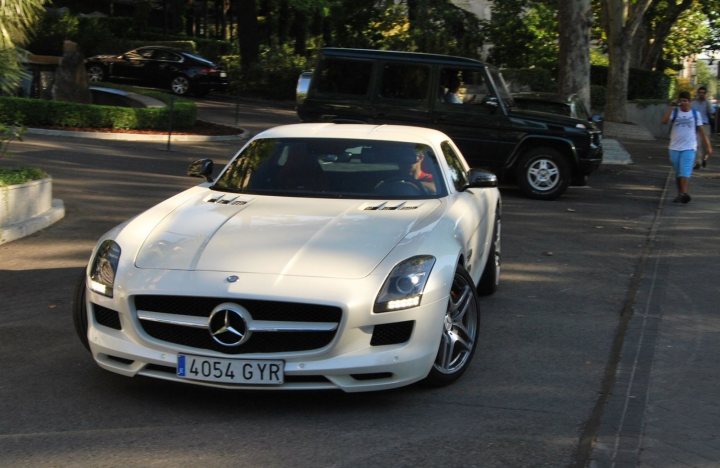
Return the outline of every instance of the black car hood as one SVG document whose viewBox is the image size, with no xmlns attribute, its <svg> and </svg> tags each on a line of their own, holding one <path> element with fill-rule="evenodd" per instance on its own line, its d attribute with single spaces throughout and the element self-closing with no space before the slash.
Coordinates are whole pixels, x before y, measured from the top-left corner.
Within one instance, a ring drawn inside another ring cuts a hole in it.
<svg viewBox="0 0 720 468">
<path fill-rule="evenodd" d="M 570 117 L 557 114 L 537 111 L 525 110 L 514 108 L 509 108 L 508 117 L 512 120 L 520 120 L 525 121 L 531 124 L 547 126 L 548 125 L 576 128 L 579 123 L 590 129 L 594 129 L 595 125 L 591 122 Z"/>
</svg>

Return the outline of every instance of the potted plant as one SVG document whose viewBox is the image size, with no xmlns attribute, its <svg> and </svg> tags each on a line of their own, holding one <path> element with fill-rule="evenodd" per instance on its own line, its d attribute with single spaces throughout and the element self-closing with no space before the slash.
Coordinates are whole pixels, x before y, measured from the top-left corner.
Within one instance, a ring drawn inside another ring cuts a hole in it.
<svg viewBox="0 0 720 468">
<path fill-rule="evenodd" d="M 0 244 L 23 237 L 46 227 L 60 219 L 64 216 L 64 208 L 60 200 L 52 200 L 52 179 L 46 172 L 38 168 L 26 167 L 11 167 L 3 165 L 0 169 Z M 5 158 L 11 141 L 21 139 L 23 129 L 16 126 L 8 126 L 0 124 L 0 160 Z"/>
</svg>

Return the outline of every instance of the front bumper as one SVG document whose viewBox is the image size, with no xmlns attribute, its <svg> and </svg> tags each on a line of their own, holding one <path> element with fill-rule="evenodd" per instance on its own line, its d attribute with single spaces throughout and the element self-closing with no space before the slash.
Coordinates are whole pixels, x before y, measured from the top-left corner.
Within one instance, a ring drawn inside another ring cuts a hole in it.
<svg viewBox="0 0 720 468">
<path fill-rule="evenodd" d="M 431 298 L 415 308 L 377 314 L 371 312 L 375 294 L 366 295 L 356 281 L 317 279 L 303 279 L 283 278 L 281 288 L 274 287 L 264 275 L 244 275 L 235 285 L 225 282 L 228 273 L 214 272 L 164 272 L 160 275 L 137 269 L 127 287 L 116 291 L 115 298 L 108 298 L 89 291 L 86 297 L 88 312 L 88 338 L 93 357 L 101 368 L 127 376 L 143 376 L 191 384 L 231 389 L 280 390 L 338 389 L 348 392 L 380 390 L 408 385 L 426 377 L 436 358 L 448 296 Z M 258 353 L 231 355 L 211 349 L 202 349 L 161 340 L 149 335 L 140 322 L 134 303 L 134 296 L 160 293 L 164 294 L 217 297 L 230 301 L 248 297 L 278 301 L 308 302 L 311 297 L 319 304 L 329 304 L 341 308 L 342 314 L 337 331 L 329 344 L 317 349 L 302 351 Z M 285 381 L 282 385 L 239 385 L 192 380 L 176 376 L 178 353 L 225 358 L 283 360 Z M 413 321 L 412 331 L 404 342 L 390 344 L 373 345 L 376 326 Z M 118 325 L 113 327 L 97 317 L 100 309 L 117 311 Z"/>
</svg>

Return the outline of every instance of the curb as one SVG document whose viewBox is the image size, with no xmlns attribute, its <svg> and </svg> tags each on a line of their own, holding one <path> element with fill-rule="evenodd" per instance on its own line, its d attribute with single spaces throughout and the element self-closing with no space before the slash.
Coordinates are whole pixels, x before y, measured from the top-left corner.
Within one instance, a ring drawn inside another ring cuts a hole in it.
<svg viewBox="0 0 720 468">
<path fill-rule="evenodd" d="M 169 134 L 147 134 L 104 132 L 95 132 L 73 131 L 49 129 L 33 128 L 26 128 L 26 134 L 91 139 L 123 141 L 162 142 L 167 142 Z M 203 135 L 181 134 L 174 134 L 170 135 L 170 142 L 197 142 L 220 141 L 235 141 L 247 139 L 247 133 L 243 130 L 239 129 L 239 133 L 235 135 L 217 135 L 211 136 Z"/>
<path fill-rule="evenodd" d="M 48 227 L 63 218 L 65 214 L 65 210 L 63 201 L 59 199 L 53 199 L 51 208 L 44 213 L 15 224 L 0 227 L 0 245 L 22 238 Z"/>
</svg>

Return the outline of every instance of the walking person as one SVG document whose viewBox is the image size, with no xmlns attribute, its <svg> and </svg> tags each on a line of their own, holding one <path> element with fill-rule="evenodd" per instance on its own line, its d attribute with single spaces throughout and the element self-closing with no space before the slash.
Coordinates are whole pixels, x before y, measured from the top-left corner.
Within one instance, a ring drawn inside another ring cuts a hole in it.
<svg viewBox="0 0 720 468">
<path fill-rule="evenodd" d="M 707 155 L 712 154 L 712 148 L 708 137 L 703 130 L 703 123 L 700 114 L 691 108 L 691 97 L 689 92 L 684 91 L 679 93 L 677 105 L 673 102 L 665 112 L 661 122 L 666 125 L 670 121 L 671 128 L 669 150 L 670 160 L 675 171 L 678 194 L 673 201 L 677 203 L 687 203 L 692 199 L 688 192 L 689 180 L 692 174 L 699 139 L 703 144 Z"/>
<path fill-rule="evenodd" d="M 707 89 L 705 86 L 701 86 L 697 89 L 695 98 L 691 103 L 691 108 L 699 113 L 703 122 L 703 129 L 708 138 L 712 135 L 711 131 L 712 109 L 711 103 L 707 98 Z M 701 147 L 699 147 L 696 156 L 694 169 L 698 169 L 701 167 L 706 167 L 709 154 Z"/>
</svg>

